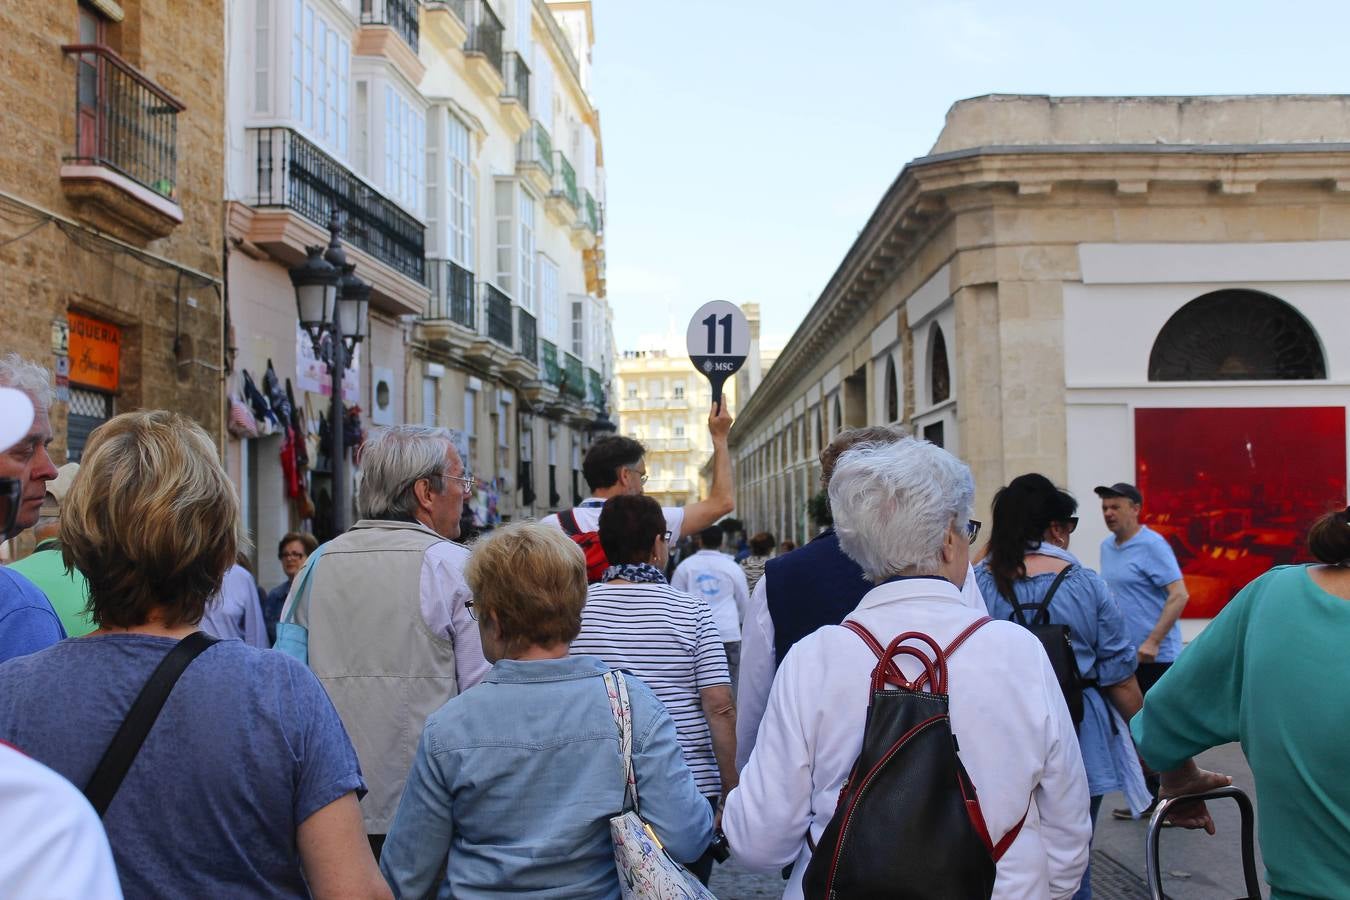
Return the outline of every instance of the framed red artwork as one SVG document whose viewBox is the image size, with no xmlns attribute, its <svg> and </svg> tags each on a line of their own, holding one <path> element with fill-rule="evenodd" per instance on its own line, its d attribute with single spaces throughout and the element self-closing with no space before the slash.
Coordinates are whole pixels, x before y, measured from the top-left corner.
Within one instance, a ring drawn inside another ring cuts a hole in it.
<svg viewBox="0 0 1350 900">
<path fill-rule="evenodd" d="M 1136 483 L 1144 498 L 1142 521 L 1168 539 L 1180 563 L 1190 599 L 1183 615 L 1188 618 L 1213 618 L 1245 584 L 1275 565 L 1310 561 L 1305 542 L 1308 526 L 1323 512 L 1346 505 L 1346 407 L 1256 407 L 1136 409 L 1135 414 Z"/>
</svg>

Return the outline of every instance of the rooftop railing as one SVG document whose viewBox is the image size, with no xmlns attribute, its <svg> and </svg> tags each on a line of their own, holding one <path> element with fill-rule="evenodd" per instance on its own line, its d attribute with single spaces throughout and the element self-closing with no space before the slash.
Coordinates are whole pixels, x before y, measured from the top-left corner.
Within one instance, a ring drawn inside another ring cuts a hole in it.
<svg viewBox="0 0 1350 900">
<path fill-rule="evenodd" d="M 107 47 L 100 44 L 76 44 L 61 47 L 66 54 L 75 58 L 75 149 L 65 160 L 79 164 L 103 166 L 114 170 L 166 198 L 176 199 L 176 151 L 177 115 L 185 109 L 183 104 Z"/>
</svg>

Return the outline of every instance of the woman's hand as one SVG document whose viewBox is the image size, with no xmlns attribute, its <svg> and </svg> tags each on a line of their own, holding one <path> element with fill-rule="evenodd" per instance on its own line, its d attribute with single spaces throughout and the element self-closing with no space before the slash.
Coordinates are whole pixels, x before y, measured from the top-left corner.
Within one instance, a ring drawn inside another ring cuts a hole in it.
<svg viewBox="0 0 1350 900">
<path fill-rule="evenodd" d="M 1201 794 L 1218 788 L 1230 786 L 1233 782 L 1230 776 L 1201 769 L 1192 759 L 1180 768 L 1162 773 L 1159 794 L 1160 800 L 1188 795 Z M 1215 834 L 1215 826 L 1204 802 L 1196 800 L 1175 804 L 1168 810 L 1167 820 L 1179 827 L 1194 829 L 1202 828 L 1210 835 Z"/>
</svg>

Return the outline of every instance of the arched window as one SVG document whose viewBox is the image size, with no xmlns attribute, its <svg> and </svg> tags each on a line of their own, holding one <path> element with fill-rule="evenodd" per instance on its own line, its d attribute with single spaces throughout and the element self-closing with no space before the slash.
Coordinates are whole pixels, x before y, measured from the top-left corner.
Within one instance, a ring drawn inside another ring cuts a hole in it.
<svg viewBox="0 0 1350 900">
<path fill-rule="evenodd" d="M 885 381 L 886 401 L 886 422 L 891 423 L 895 422 L 900 418 L 899 405 L 899 389 L 896 370 L 893 357 L 888 356 Z"/>
<path fill-rule="evenodd" d="M 930 329 L 929 342 L 929 385 L 930 403 L 934 405 L 946 401 L 950 396 L 950 372 L 945 338 L 939 325 L 935 322 Z"/>
<path fill-rule="evenodd" d="M 1151 381 L 1288 380 L 1325 379 L 1326 364 L 1318 336 L 1306 319 L 1288 303 L 1268 294 L 1246 289 L 1231 289 L 1208 293 L 1187 303 L 1168 320 L 1159 333 L 1150 353 L 1148 377 Z"/>
</svg>

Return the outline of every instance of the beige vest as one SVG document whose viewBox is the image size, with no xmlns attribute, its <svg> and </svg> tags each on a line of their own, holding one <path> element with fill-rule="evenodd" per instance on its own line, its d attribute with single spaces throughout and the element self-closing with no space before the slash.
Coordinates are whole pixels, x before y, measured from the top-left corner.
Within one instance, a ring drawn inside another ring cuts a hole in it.
<svg viewBox="0 0 1350 900">
<path fill-rule="evenodd" d="M 445 539 L 420 523 L 363 519 L 325 546 L 312 575 L 307 610 L 297 609 L 295 622 L 308 628 L 308 664 L 324 686 L 353 742 L 369 791 L 361 803 L 366 829 L 369 834 L 387 834 L 409 772 L 426 718 L 458 693 L 453 642 L 431 633 L 421 614 L 420 579 L 426 551 Z"/>
</svg>

